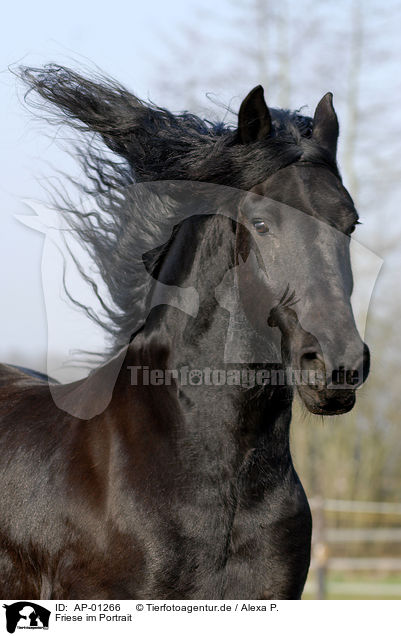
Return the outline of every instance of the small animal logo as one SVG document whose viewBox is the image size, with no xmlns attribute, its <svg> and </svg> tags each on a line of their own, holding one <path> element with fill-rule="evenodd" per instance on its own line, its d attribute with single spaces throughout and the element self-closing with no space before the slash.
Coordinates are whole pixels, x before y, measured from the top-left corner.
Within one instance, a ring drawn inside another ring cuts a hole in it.
<svg viewBox="0 0 401 636">
<path fill-rule="evenodd" d="M 47 609 L 35 603 L 28 601 L 21 601 L 8 605 L 4 604 L 3 606 L 6 611 L 6 623 L 7 631 L 12 634 L 17 629 L 48 629 L 49 621 L 51 612 Z"/>
<path fill-rule="evenodd" d="M 197 385 L 202 384 L 203 376 L 202 371 L 200 370 L 191 370 L 189 374 L 189 384 L 192 385 Z"/>
</svg>

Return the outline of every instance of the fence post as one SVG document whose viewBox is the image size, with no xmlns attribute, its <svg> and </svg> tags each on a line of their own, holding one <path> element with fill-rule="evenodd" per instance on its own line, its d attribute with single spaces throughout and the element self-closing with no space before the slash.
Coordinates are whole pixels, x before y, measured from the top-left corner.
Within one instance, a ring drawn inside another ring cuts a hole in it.
<svg viewBox="0 0 401 636">
<path fill-rule="evenodd" d="M 318 600 L 322 600 L 326 599 L 327 593 L 326 586 L 327 582 L 326 580 L 328 560 L 328 549 L 325 532 L 324 499 L 320 496 L 315 499 L 314 514 L 314 531 L 313 554 L 316 564 L 316 572 L 317 582 L 316 597 Z"/>
</svg>

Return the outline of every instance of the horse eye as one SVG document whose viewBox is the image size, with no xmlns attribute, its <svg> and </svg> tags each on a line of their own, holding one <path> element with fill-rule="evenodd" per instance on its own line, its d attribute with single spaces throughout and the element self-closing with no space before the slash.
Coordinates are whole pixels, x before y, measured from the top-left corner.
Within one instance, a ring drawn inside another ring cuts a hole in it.
<svg viewBox="0 0 401 636">
<path fill-rule="evenodd" d="M 256 230 L 259 234 L 264 234 L 269 232 L 269 229 L 265 222 L 261 220 L 255 220 L 254 219 L 253 224 Z"/>
</svg>

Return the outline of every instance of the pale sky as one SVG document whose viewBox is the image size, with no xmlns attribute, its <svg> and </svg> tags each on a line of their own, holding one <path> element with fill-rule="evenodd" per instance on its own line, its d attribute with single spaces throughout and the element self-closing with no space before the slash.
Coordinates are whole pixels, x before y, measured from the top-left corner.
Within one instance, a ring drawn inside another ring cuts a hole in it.
<svg viewBox="0 0 401 636">
<path fill-rule="evenodd" d="M 24 227 L 14 219 L 15 215 L 27 212 L 22 200 L 32 198 L 47 199 L 43 187 L 45 180 L 54 174 L 54 169 L 74 172 L 77 168 L 47 135 L 55 136 L 55 131 L 44 123 L 35 121 L 23 106 L 23 90 L 8 68 L 21 64 L 38 65 L 51 61 L 74 65 L 96 65 L 104 71 L 127 85 L 140 96 L 156 99 L 156 91 L 151 90 L 155 63 L 161 56 L 161 34 L 172 32 L 180 22 L 190 19 L 195 3 L 186 0 L 167 2 L 155 1 L 151 3 L 114 1 L 113 3 L 98 1 L 80 2 L 72 0 L 61 8 L 46 0 L 33 3 L 24 0 L 18 3 L 7 3 L 2 12 L 3 33 L 0 43 L 0 103 L 2 128 L 0 194 L 1 216 L 0 245 L 0 291 L 2 300 L 0 356 L 3 360 L 15 351 L 26 352 L 27 361 L 44 351 L 47 345 L 46 315 L 41 284 L 41 259 L 44 239 L 40 234 Z M 208 0 L 201 5 L 213 7 L 213 2 Z"/>
</svg>

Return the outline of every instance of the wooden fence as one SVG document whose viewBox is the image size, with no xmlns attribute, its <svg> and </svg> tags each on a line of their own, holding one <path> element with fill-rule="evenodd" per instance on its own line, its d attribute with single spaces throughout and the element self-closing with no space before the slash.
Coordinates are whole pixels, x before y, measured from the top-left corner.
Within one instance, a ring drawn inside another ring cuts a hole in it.
<svg viewBox="0 0 401 636">
<path fill-rule="evenodd" d="M 314 590 L 308 585 L 309 593 L 318 599 L 327 599 L 327 584 L 329 572 L 342 572 L 401 573 L 401 503 L 333 500 L 314 497 L 310 502 L 313 518 L 313 527 L 311 572 L 315 580 Z M 335 584 L 337 596 L 343 594 L 343 598 L 353 594 L 361 597 L 365 592 L 370 599 L 375 593 L 382 598 L 388 594 L 390 598 L 401 597 L 401 583 L 394 584 L 371 582 L 361 584 L 346 582 Z M 359 543 L 365 545 L 385 546 L 385 544 L 400 544 L 400 548 L 394 556 L 367 556 L 362 552 L 355 557 L 335 556 L 336 544 L 353 546 L 353 552 Z M 358 521 L 366 515 L 374 516 L 377 527 L 366 526 L 362 524 L 358 527 L 348 527 L 343 525 L 344 521 L 351 525 L 357 514 Z M 330 524 L 330 519 L 333 515 L 328 513 L 337 513 L 341 518 L 341 525 L 334 527 Z M 385 517 L 387 525 L 391 521 L 391 526 L 380 525 L 380 519 Z"/>
</svg>

